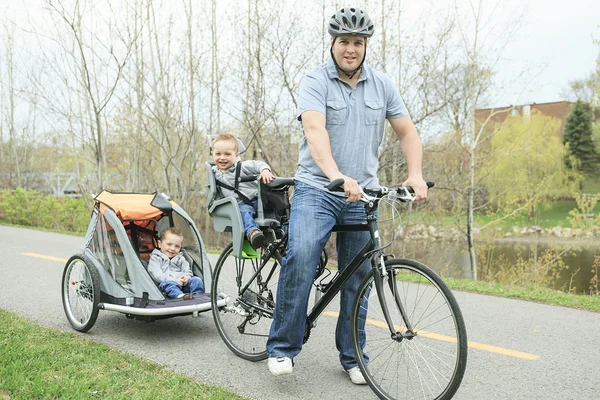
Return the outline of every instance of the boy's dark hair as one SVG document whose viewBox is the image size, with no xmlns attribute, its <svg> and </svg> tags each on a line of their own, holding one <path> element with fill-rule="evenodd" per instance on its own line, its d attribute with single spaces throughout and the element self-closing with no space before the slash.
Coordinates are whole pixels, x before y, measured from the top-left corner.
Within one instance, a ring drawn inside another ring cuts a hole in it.
<svg viewBox="0 0 600 400">
<path fill-rule="evenodd" d="M 178 228 L 174 227 L 170 227 L 168 228 L 163 230 L 160 234 L 160 240 L 163 241 L 167 234 L 172 234 L 183 238 L 183 234 L 182 233 Z"/>
</svg>

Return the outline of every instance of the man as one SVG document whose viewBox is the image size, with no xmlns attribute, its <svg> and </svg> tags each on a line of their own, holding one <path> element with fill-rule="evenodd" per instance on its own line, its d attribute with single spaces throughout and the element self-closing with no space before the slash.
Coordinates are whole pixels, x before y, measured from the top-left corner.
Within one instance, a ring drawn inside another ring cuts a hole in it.
<svg viewBox="0 0 600 400">
<path fill-rule="evenodd" d="M 364 64 L 368 40 L 373 35 L 374 26 L 367 14 L 357 8 L 345 8 L 336 12 L 329 21 L 328 31 L 331 36 L 331 60 L 315 69 L 303 79 L 300 89 L 298 118 L 303 122 L 304 138 L 300 151 L 291 212 L 288 250 L 280 274 L 275 312 L 267 347 L 269 369 L 274 376 L 293 372 L 293 359 L 301 350 L 305 328 L 308 299 L 318 260 L 335 224 L 354 224 L 366 221 L 364 205 L 358 201 L 361 187 L 377 187 L 378 153 L 384 132 L 384 123 L 386 118 L 401 141 L 408 168 L 408 179 L 403 183 L 414 188 L 417 200 L 425 199 L 428 189 L 422 175 L 422 145 L 414 125 L 398 92 L 389 78 Z M 341 291 L 340 310 L 336 330 L 336 343 L 342 366 L 354 384 L 366 384 L 365 380 L 357 364 L 350 338 L 351 304 L 359 284 L 371 267 L 366 261 Z M 352 258 L 369 239 L 369 232 L 339 232 L 337 236 L 338 268 L 342 271 Z M 344 194 L 330 192 L 323 187 L 338 178 L 344 178 Z"/>
</svg>

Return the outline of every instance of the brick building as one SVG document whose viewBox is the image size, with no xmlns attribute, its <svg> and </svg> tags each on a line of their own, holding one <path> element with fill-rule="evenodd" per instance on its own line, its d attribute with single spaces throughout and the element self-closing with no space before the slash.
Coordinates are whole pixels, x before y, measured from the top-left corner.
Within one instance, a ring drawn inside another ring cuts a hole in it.
<svg viewBox="0 0 600 400">
<path fill-rule="evenodd" d="M 495 108 L 477 109 L 475 113 L 476 128 L 482 125 L 489 118 L 488 123 L 493 130 L 494 125 L 501 124 L 508 116 L 520 116 L 526 119 L 529 118 L 533 110 L 535 110 L 542 114 L 556 118 L 561 121 L 561 137 L 564 131 L 564 126 L 567 118 L 570 113 L 574 103 L 563 101 L 558 102 L 521 105 Z"/>
<path fill-rule="evenodd" d="M 491 129 L 504 121 L 508 116 L 528 118 L 534 110 L 546 116 L 557 118 L 561 124 L 560 132 L 562 137 L 564 133 L 564 128 L 567 118 L 570 114 L 575 102 L 559 101 L 558 102 L 542 103 L 538 104 L 536 103 L 530 104 L 495 108 L 477 109 L 475 112 L 475 122 L 477 130 L 489 117 L 489 124 Z M 600 109 L 595 109 L 591 116 L 593 121 L 600 119 Z"/>
</svg>

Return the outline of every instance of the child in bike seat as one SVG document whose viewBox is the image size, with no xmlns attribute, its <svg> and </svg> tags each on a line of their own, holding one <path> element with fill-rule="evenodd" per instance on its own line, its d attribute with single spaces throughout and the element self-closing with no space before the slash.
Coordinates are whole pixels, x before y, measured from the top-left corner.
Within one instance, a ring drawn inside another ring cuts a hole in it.
<svg viewBox="0 0 600 400">
<path fill-rule="evenodd" d="M 268 164 L 262 161 L 254 160 L 241 161 L 239 155 L 237 138 L 228 133 L 221 133 L 215 137 L 212 143 L 212 154 L 215 165 L 213 167 L 217 185 L 223 197 L 235 197 L 238 202 L 246 236 L 254 248 L 258 249 L 266 244 L 265 237 L 253 218 L 257 215 L 258 197 L 258 180 L 268 184 L 275 178 Z M 259 179 L 246 182 L 240 182 L 239 178 L 251 175 L 257 175 Z"/>
<path fill-rule="evenodd" d="M 203 281 L 198 277 L 193 275 L 189 264 L 181 252 L 183 237 L 182 233 L 176 228 L 171 227 L 164 230 L 160 233 L 159 248 L 152 251 L 148 265 L 148 271 L 153 279 L 158 285 L 159 289 L 166 293 L 169 298 L 182 298 L 185 300 L 191 299 L 196 294 L 203 294 L 205 291 Z"/>
</svg>

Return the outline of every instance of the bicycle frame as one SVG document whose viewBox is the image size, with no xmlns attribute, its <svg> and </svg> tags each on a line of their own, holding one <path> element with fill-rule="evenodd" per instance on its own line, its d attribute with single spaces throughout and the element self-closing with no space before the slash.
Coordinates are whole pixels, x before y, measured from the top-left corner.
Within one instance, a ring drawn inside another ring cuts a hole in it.
<svg viewBox="0 0 600 400">
<path fill-rule="evenodd" d="M 371 266 L 374 272 L 374 279 L 379 301 L 382 306 L 385 319 L 392 338 L 400 340 L 414 336 L 411 325 L 400 299 L 396 296 L 395 300 L 409 333 L 399 337 L 387 307 L 387 302 L 382 297 L 384 280 L 388 274 L 384 266 L 385 254 L 381 248 L 376 216 L 377 202 L 370 202 L 365 205 L 367 220 L 366 224 L 335 225 L 331 232 L 343 232 L 370 231 L 370 239 L 353 258 L 343 271 L 333 277 L 322 292 L 322 296 L 317 300 L 307 316 L 305 339 L 306 341 L 310 329 L 314 326 L 317 319 L 353 275 L 367 259 L 371 259 Z M 251 283 L 255 280 L 263 269 L 268 267 L 264 261 L 275 257 L 281 266 L 282 256 L 279 249 L 286 246 L 289 233 L 285 232 L 283 238 L 276 245 L 268 247 L 268 251 L 261 257 L 261 262 L 248 284 L 241 289 L 239 294 L 241 298 Z M 277 265 L 273 265 L 271 271 L 265 281 L 256 283 L 260 285 L 268 284 Z M 271 318 L 273 314 L 268 310 L 254 305 Z M 395 286 L 395 281 L 392 277 L 388 284 Z"/>
<path fill-rule="evenodd" d="M 380 303 L 382 306 L 385 319 L 392 337 L 400 340 L 404 337 L 410 337 L 414 336 L 409 320 L 400 299 L 396 297 L 395 300 L 400 310 L 409 333 L 399 339 L 387 306 L 387 302 L 382 298 L 384 291 L 382 290 L 384 278 L 388 275 L 384 265 L 385 256 L 383 251 L 380 247 L 380 240 L 375 211 L 377 207 L 376 203 L 370 202 L 365 205 L 367 216 L 367 224 L 337 225 L 333 228 L 332 232 L 366 231 L 370 231 L 370 239 L 363 247 L 353 258 L 343 271 L 334 277 L 327 285 L 321 297 L 318 299 L 307 317 L 307 330 L 311 329 L 320 315 L 331 302 L 352 276 L 367 259 L 371 259 L 371 266 L 374 272 L 374 281 Z M 393 278 L 390 285 L 396 285 Z M 308 337 L 308 330 L 305 335 L 305 341 Z"/>
</svg>

